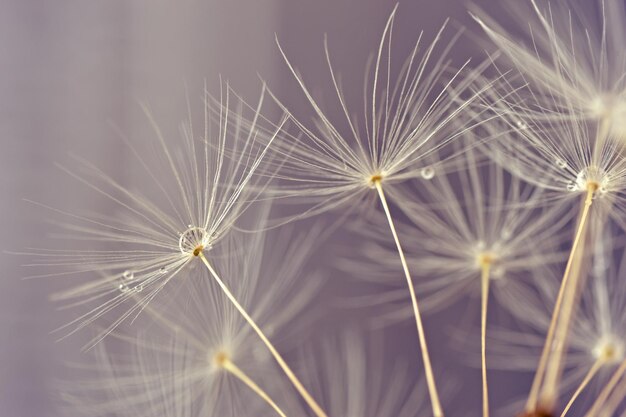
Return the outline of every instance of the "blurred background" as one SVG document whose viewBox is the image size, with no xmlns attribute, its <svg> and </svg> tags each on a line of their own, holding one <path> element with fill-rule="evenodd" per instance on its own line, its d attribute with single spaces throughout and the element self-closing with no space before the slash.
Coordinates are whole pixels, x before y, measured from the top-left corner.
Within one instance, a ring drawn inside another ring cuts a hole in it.
<svg viewBox="0 0 626 417">
<path fill-rule="evenodd" d="M 199 103 L 204 79 L 214 92 L 220 73 L 245 97 L 254 102 L 260 90 L 260 76 L 298 114 L 309 110 L 275 46 L 274 34 L 314 92 L 330 96 L 332 92 L 323 53 L 323 33 L 327 33 L 335 67 L 341 73 L 349 101 L 359 104 L 365 61 L 377 47 L 384 24 L 396 2 L 389 0 L 178 0 L 125 0 L 83 1 L 3 0 L 0 4 L 0 244 L 0 370 L 0 416 L 48 417 L 60 415 L 56 410 L 55 379 L 65 375 L 64 361 L 75 359 L 85 339 L 81 334 L 58 343 L 51 331 L 75 317 L 71 311 L 62 311 L 47 299 L 52 292 L 65 287 L 64 278 L 22 279 L 36 272 L 23 266 L 29 259 L 6 253 L 37 247 L 38 239 L 48 238 L 54 225 L 46 221 L 47 211 L 24 200 L 31 200 L 70 211 L 75 207 L 106 212 L 108 202 L 76 183 L 54 165 L 70 163 L 69 153 L 88 159 L 126 185 L 133 185 L 133 165 L 113 130 L 112 124 L 131 138 L 149 133 L 147 122 L 137 104 L 139 100 L 148 103 L 161 127 L 173 132 L 186 115 L 185 84 L 195 105 Z M 413 0 L 401 2 L 394 31 L 394 47 L 402 59 L 422 29 L 429 40 L 449 16 L 452 29 L 468 26 L 468 33 L 455 46 L 451 56 L 460 63 L 472 56 L 478 61 L 484 58 L 483 46 L 475 44 L 471 34 L 480 33 L 467 14 L 467 3 L 461 0 Z M 473 382 L 458 393 L 465 406 L 478 410 L 480 402 L 478 372 L 466 371 Z M 412 322 L 394 332 L 400 351 L 414 351 L 417 345 Z M 435 348 L 435 367 L 442 370 L 452 366 L 452 358 Z M 457 317 L 460 312 L 448 311 L 446 317 L 427 322 L 428 329 Z M 433 344 L 440 345 L 446 335 L 434 335 Z M 504 385 L 520 383 L 503 377 Z M 494 395 L 504 386 L 495 384 Z"/>
</svg>

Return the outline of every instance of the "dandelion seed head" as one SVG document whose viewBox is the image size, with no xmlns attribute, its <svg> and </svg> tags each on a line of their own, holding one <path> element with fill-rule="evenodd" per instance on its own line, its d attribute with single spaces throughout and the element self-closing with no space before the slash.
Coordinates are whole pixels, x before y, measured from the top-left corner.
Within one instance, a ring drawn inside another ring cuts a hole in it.
<svg viewBox="0 0 626 417">
<path fill-rule="evenodd" d="M 546 264 L 559 263 L 562 258 L 559 251 L 563 230 L 570 217 L 559 205 L 546 207 L 544 191 L 509 174 L 502 166 L 490 162 L 485 155 L 471 149 L 465 151 L 464 155 L 443 165 L 436 165 L 441 172 L 429 181 L 417 179 L 406 184 L 406 195 L 415 195 L 417 202 L 403 197 L 396 199 L 397 205 L 407 220 L 400 220 L 398 229 L 408 237 L 403 245 L 409 265 L 414 268 L 417 284 L 425 311 L 442 309 L 459 300 L 469 291 L 479 291 L 483 267 L 489 266 L 489 279 L 498 285 L 493 294 L 504 309 L 523 309 L 528 295 L 526 289 Z M 385 233 L 386 223 L 371 221 L 367 229 L 357 226 L 356 233 L 367 237 L 367 242 L 378 242 L 363 247 L 367 258 L 376 262 L 363 268 L 363 259 L 342 261 L 342 266 L 349 273 L 374 282 L 380 282 L 390 276 L 390 271 L 398 271 L 393 255 L 396 249 L 390 245 Z M 399 305 L 403 313 L 393 310 L 383 319 L 377 316 L 376 321 L 395 321 L 413 313 L 404 305 Z M 385 289 L 386 296 L 380 300 L 400 300 L 406 295 L 399 291 Z"/>
<path fill-rule="evenodd" d="M 130 189 L 91 163 L 76 156 L 76 166 L 64 170 L 72 177 L 112 203 L 117 210 L 111 214 L 88 212 L 83 215 L 57 209 L 48 208 L 70 220 L 62 224 L 77 247 L 60 250 L 42 248 L 35 252 L 22 253 L 37 259 L 35 264 L 57 269 L 52 274 L 67 275 L 83 272 L 88 280 L 53 295 L 54 299 L 71 303 L 83 311 L 77 318 L 60 329 L 68 335 L 85 327 L 105 315 L 117 317 L 91 344 L 96 343 L 124 321 L 135 319 L 173 280 L 196 271 L 198 263 L 192 259 L 210 250 L 215 251 L 228 237 L 249 207 L 257 202 L 261 191 L 271 175 L 257 175 L 257 169 L 268 154 L 275 136 L 283 125 L 273 126 L 263 131 L 267 136 L 262 143 L 256 134 L 265 93 L 263 88 L 257 107 L 245 109 L 241 100 L 226 83 L 219 98 L 213 98 L 204 90 L 204 129 L 199 133 L 191 115 L 180 126 L 181 141 L 170 139 L 158 125 L 147 106 L 142 106 L 153 132 L 147 143 L 136 142 L 120 134 L 140 170 L 137 179 L 145 180 L 138 189 Z M 145 145 L 154 145 L 156 153 L 144 152 Z"/>
<path fill-rule="evenodd" d="M 608 364 L 617 363 L 621 362 L 624 358 L 625 352 L 624 342 L 614 335 L 610 334 L 608 335 L 604 335 L 593 348 L 591 352 L 594 358 L 599 359 Z"/>
<path fill-rule="evenodd" d="M 483 92 L 470 89 L 477 76 L 487 66 L 486 62 L 470 70 L 468 60 L 459 68 L 454 68 L 444 59 L 456 37 L 447 40 L 446 22 L 430 43 L 425 43 L 425 37 L 420 33 L 401 66 L 392 57 L 392 35 L 397 8 L 394 8 L 386 23 L 371 66 L 366 69 L 361 107 L 363 112 L 355 112 L 343 91 L 338 72 L 333 66 L 328 41 L 323 44 L 333 92 L 340 109 L 338 117 L 316 98 L 279 44 L 279 49 L 287 65 L 314 112 L 314 123 L 308 124 L 274 96 L 276 103 L 293 123 L 293 133 L 287 130 L 282 132 L 275 145 L 277 152 L 287 156 L 280 164 L 278 177 L 282 180 L 277 188 L 270 188 L 271 192 L 283 198 L 290 198 L 299 205 L 313 204 L 305 213 L 299 213 L 296 217 L 310 216 L 336 208 L 367 195 L 383 180 L 389 190 L 410 179 L 433 179 L 436 170 L 423 162 L 436 152 L 443 160 L 451 155 L 442 151 L 466 133 L 484 122 L 477 113 L 472 117 L 465 117 L 466 110 Z M 441 51 L 441 58 L 434 58 L 437 51 Z"/>
</svg>

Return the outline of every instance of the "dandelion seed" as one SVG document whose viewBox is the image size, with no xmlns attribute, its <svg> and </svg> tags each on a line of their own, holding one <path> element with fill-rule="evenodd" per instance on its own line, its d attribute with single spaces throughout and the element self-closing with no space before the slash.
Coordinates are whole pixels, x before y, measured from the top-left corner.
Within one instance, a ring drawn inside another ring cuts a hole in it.
<svg viewBox="0 0 626 417">
<path fill-rule="evenodd" d="M 385 192 L 391 187 L 410 178 L 431 178 L 435 172 L 433 167 L 423 168 L 424 159 L 484 121 L 471 119 L 461 127 L 453 123 L 482 92 L 468 94 L 469 88 L 486 63 L 475 70 L 467 71 L 468 61 L 443 82 L 447 69 L 445 57 L 452 43 L 442 46 L 440 56 L 435 58 L 435 51 L 439 48 L 446 25 L 442 27 L 431 44 L 424 48 L 421 33 L 403 66 L 394 74 L 390 57 L 392 30 L 396 12 L 395 7 L 386 24 L 372 68 L 372 82 L 366 81 L 363 128 L 351 114 L 332 65 L 327 39 L 324 44 L 328 69 L 345 124 L 345 130 L 331 121 L 330 114 L 323 111 L 282 49 L 281 53 L 314 112 L 315 124 L 308 127 L 295 116 L 276 98 L 278 104 L 290 117 L 298 131 L 296 135 L 284 133 L 276 144 L 279 153 L 286 155 L 277 178 L 281 181 L 272 191 L 283 199 L 290 198 L 299 205 L 309 204 L 308 208 L 293 217 L 300 218 L 353 205 L 374 190 L 385 212 L 402 263 L 414 313 L 419 340 L 435 417 L 443 415 L 438 399 L 416 296 L 401 245 L 398 239 L 386 198 Z"/>
<path fill-rule="evenodd" d="M 587 392 L 589 397 L 596 397 L 591 386 L 601 387 L 605 385 L 612 375 L 626 359 L 626 300 L 623 285 L 619 282 L 626 266 L 626 254 L 616 246 L 610 244 L 595 250 L 593 266 L 606 264 L 608 269 L 602 268 L 597 272 L 590 272 L 581 295 L 580 305 L 573 320 L 568 339 L 568 353 L 563 362 L 563 381 L 560 387 L 560 392 L 567 401 L 561 415 L 565 416 L 574 404 L 583 401 L 580 397 Z M 501 330 L 492 332 L 496 339 L 492 345 L 496 351 L 491 353 L 496 364 L 501 367 L 514 365 L 516 370 L 534 371 L 542 344 L 541 340 L 522 334 Z M 519 310 L 518 318 L 544 335 L 549 329 L 551 320 L 551 312 L 544 307 L 553 304 L 557 294 L 557 288 L 553 285 L 541 285 L 540 299 L 528 303 L 526 312 Z M 513 355 L 518 358 L 528 357 L 530 361 L 524 362 L 512 359 Z M 557 393 L 546 392 L 547 399 L 551 400 Z M 555 384 L 549 383 L 548 388 L 554 388 Z M 553 408 L 549 403 L 543 407 Z"/>
<path fill-rule="evenodd" d="M 131 345 L 131 356 L 108 354 L 103 343 L 96 346 L 98 363 L 90 368 L 85 380 L 65 386 L 65 395 L 71 409 L 93 416 L 126 415 L 160 415 L 176 417 L 206 415 L 273 415 L 286 416 L 287 412 L 274 394 L 276 381 L 283 378 L 268 354 L 261 359 L 255 351 L 258 346 L 257 335 L 233 305 L 223 297 L 222 291 L 201 268 L 181 283 L 186 295 L 185 303 L 174 303 L 163 297 L 149 304 L 144 311 L 156 324 L 135 337 L 115 336 L 110 337 Z M 315 231 L 296 236 L 289 231 L 281 231 L 271 236 L 278 245 L 270 245 L 267 237 L 261 234 L 251 236 L 233 232 L 216 249 L 215 267 L 226 275 L 237 277 L 233 282 L 232 291 L 257 320 L 259 326 L 274 328 L 274 335 L 295 334 L 289 324 L 309 305 L 324 281 L 315 276 L 307 276 L 304 286 L 299 282 L 315 240 Z M 282 308 L 274 309 L 277 302 Z"/>
<path fill-rule="evenodd" d="M 536 102 L 538 112 L 534 115 L 540 119 L 558 118 L 563 119 L 582 118 L 599 124 L 604 131 L 619 139 L 626 139 L 626 57 L 623 46 L 623 40 L 626 35 L 626 9 L 620 0 L 599 0 L 599 19 L 590 18 L 590 12 L 574 6 L 552 2 L 531 0 L 532 7 L 523 6 L 518 2 L 508 2 L 516 21 L 522 22 L 529 35 L 526 39 L 519 39 L 480 12 L 475 18 L 498 48 L 522 73 L 524 79 L 534 87 L 530 94 Z M 553 110 L 549 114 L 541 108 Z"/>
<path fill-rule="evenodd" d="M 81 243 L 79 248 L 61 250 L 37 249 L 25 254 L 36 260 L 34 264 L 56 270 L 52 275 L 96 273 L 96 277 L 85 283 L 55 295 L 54 299 L 78 305 L 100 303 L 63 328 L 72 328 L 71 333 L 92 323 L 98 318 L 109 313 L 117 316 L 109 328 L 91 342 L 91 346 L 125 320 L 135 317 L 169 284 L 177 285 L 202 250 L 208 252 L 228 234 L 242 214 L 256 199 L 264 178 L 256 175 L 257 168 L 268 152 L 271 140 L 262 144 L 257 140 L 253 122 L 248 124 L 252 130 L 244 129 L 242 119 L 246 115 L 241 105 L 238 114 L 232 110 L 230 87 L 226 86 L 223 102 L 215 118 L 219 128 L 216 133 L 210 133 L 210 109 L 205 109 L 204 129 L 199 135 L 194 131 L 191 119 L 181 125 L 182 140 L 175 146 L 169 145 L 147 108 L 143 107 L 153 128 L 159 159 L 166 161 L 166 165 L 152 165 L 129 140 L 125 139 L 127 146 L 146 176 L 146 182 L 142 185 L 145 195 L 128 189 L 88 162 L 78 159 L 76 167 L 65 169 L 71 176 L 118 207 L 119 214 L 113 217 L 96 214 L 79 215 L 52 209 L 74 222 L 65 227 L 71 232 L 72 241 Z M 257 115 L 263 102 L 264 91 L 252 119 Z M 153 190 L 159 198 L 148 197 Z M 204 100 L 209 105 L 207 92 Z"/>
<path fill-rule="evenodd" d="M 523 303 L 536 271 L 549 264 L 562 261 L 564 255 L 558 250 L 562 239 L 558 237 L 568 220 L 560 207 L 545 208 L 543 191 L 506 174 L 503 169 L 495 164 L 486 165 L 480 155 L 470 148 L 463 157 L 448 165 L 451 173 L 440 175 L 431 182 L 415 182 L 408 193 L 417 197 L 415 202 L 403 201 L 398 205 L 411 223 L 407 225 L 401 225 L 400 230 L 407 231 L 406 248 L 412 269 L 416 271 L 416 288 L 422 295 L 423 304 L 429 309 L 442 309 L 474 290 L 481 295 L 481 319 L 484 407 L 484 416 L 489 414 L 487 391 L 486 348 L 487 300 L 491 291 L 506 309 L 515 310 Z M 368 265 L 370 275 L 387 277 L 396 272 L 389 260 L 392 251 L 380 237 L 380 231 L 385 225 L 379 224 L 364 232 L 368 239 L 379 243 L 364 253 L 367 259 L 388 259 L 382 263 L 383 269 Z M 392 315 L 406 317 L 406 308 L 401 313 L 392 311 Z"/>
<path fill-rule="evenodd" d="M 104 297 L 105 302 L 70 324 L 77 330 L 84 327 L 128 301 L 131 305 L 106 331 L 91 343 L 97 343 L 123 321 L 140 313 L 175 278 L 179 278 L 190 269 L 190 264 L 202 262 L 224 294 L 261 339 L 300 394 L 319 417 L 325 417 L 324 413 L 300 382 L 278 351 L 234 295 L 217 270 L 209 253 L 234 227 L 235 223 L 242 214 L 258 197 L 270 175 L 255 175 L 283 123 L 279 123 L 271 134 L 260 142 L 257 125 L 261 120 L 259 115 L 263 102 L 265 88 L 249 122 L 245 120 L 244 110 L 249 107 L 240 102 L 238 114 L 232 114 L 230 101 L 231 89 L 226 85 L 225 101 L 215 108 L 209 108 L 210 103 L 216 103 L 205 94 L 204 134 L 199 142 L 195 136 L 191 119 L 181 128 L 185 153 L 179 158 L 168 147 L 162 133 L 147 111 L 163 155 L 168 163 L 170 178 L 159 178 L 129 143 L 130 147 L 150 178 L 164 195 L 168 204 L 163 207 L 124 188 L 109 177 L 93 167 L 104 186 L 96 185 L 69 171 L 76 178 L 120 206 L 133 220 L 115 219 L 104 221 L 70 215 L 74 219 L 87 223 L 86 227 L 73 227 L 85 237 L 115 245 L 116 249 L 100 251 L 81 250 L 64 253 L 62 261 L 54 261 L 59 255 L 54 252 L 33 255 L 54 259 L 45 266 L 81 267 L 81 272 L 97 271 L 106 277 L 68 291 L 56 297 L 62 299 L 81 299 L 89 301 Z M 132 291 L 118 291 L 112 294 L 107 270 L 121 267 L 132 269 L 134 274 L 142 277 Z M 216 137 L 209 136 L 210 113 L 219 120 L 219 131 Z M 167 179 L 174 183 L 176 195 L 169 194 L 162 182 Z M 181 233 L 181 224 L 188 227 Z M 165 268 L 168 272 L 162 275 L 161 268 Z M 164 208 L 170 208 L 170 214 L 165 213 Z M 119 246 L 129 246 L 127 251 Z"/>
</svg>

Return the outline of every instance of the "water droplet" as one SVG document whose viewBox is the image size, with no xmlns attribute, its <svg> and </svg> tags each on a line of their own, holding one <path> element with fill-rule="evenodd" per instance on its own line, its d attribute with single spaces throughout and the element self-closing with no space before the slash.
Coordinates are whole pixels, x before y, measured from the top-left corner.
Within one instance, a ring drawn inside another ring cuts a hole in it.
<svg viewBox="0 0 626 417">
<path fill-rule="evenodd" d="M 577 190 L 577 186 L 575 182 L 573 181 L 569 181 L 567 185 L 567 190 L 572 192 Z"/>
<path fill-rule="evenodd" d="M 187 226 L 188 228 L 192 228 L 194 226 L 192 224 L 188 224 Z"/>
<path fill-rule="evenodd" d="M 187 230 L 180 236 L 179 243 L 179 247 L 182 253 L 188 255 L 192 255 L 197 256 L 195 252 L 199 247 L 201 251 L 209 248 L 210 239 L 205 229 L 198 227 L 192 227 Z"/>
<path fill-rule="evenodd" d="M 125 280 L 129 280 L 130 281 L 134 279 L 134 274 L 132 271 L 128 270 L 125 270 L 122 275 Z"/>
<path fill-rule="evenodd" d="M 120 283 L 122 284 L 119 284 L 118 289 L 121 291 L 119 292 L 125 293 L 129 291 L 131 291 L 130 290 L 129 286 L 124 283 Z"/>
<path fill-rule="evenodd" d="M 159 273 L 164 274 L 165 274 L 169 271 L 164 267 L 162 267 L 159 269 Z"/>
<path fill-rule="evenodd" d="M 517 120 L 516 122 L 517 128 L 523 130 L 528 128 L 528 126 L 525 122 L 521 120 Z"/>
<path fill-rule="evenodd" d="M 558 158 L 555 160 L 555 164 L 560 168 L 563 169 L 567 167 L 567 163 L 564 159 Z"/>
<path fill-rule="evenodd" d="M 433 168 L 431 167 L 424 167 L 426 168 L 422 168 L 420 172 L 421 177 L 427 180 L 429 180 L 433 178 L 435 174 L 435 172 Z"/>
<path fill-rule="evenodd" d="M 135 286 L 134 289 L 135 292 L 139 292 L 143 291 L 143 285 L 141 284 L 139 284 Z"/>
</svg>

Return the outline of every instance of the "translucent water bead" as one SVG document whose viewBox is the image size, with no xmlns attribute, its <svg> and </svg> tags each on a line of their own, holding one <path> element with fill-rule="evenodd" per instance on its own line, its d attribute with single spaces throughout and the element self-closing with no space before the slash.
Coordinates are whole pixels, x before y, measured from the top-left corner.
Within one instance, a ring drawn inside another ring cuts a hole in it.
<svg viewBox="0 0 626 417">
<path fill-rule="evenodd" d="M 423 179 L 429 180 L 433 178 L 435 174 L 435 170 L 431 167 L 426 167 L 421 169 L 420 174 Z"/>
<path fill-rule="evenodd" d="M 180 235 L 179 244 L 180 251 L 184 254 L 198 256 L 200 252 L 209 246 L 209 235 L 204 228 L 198 227 L 191 227 Z"/>
</svg>

